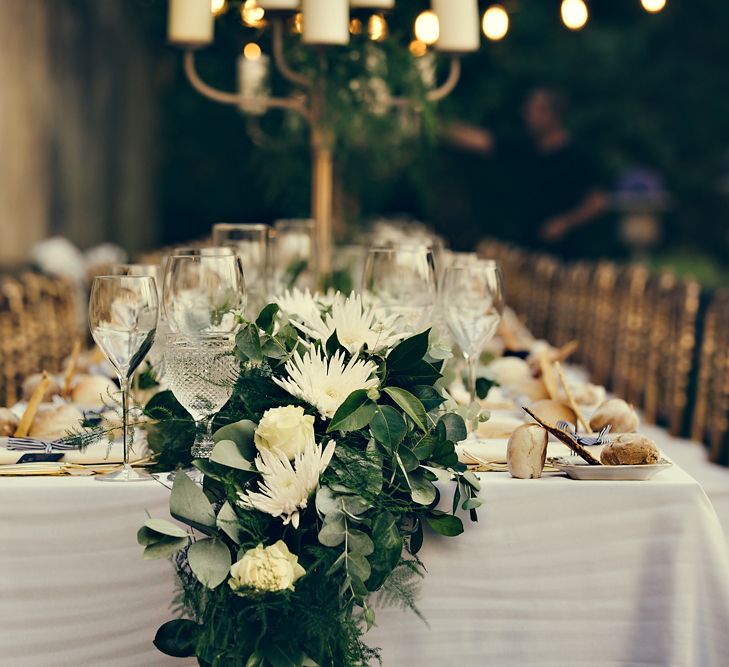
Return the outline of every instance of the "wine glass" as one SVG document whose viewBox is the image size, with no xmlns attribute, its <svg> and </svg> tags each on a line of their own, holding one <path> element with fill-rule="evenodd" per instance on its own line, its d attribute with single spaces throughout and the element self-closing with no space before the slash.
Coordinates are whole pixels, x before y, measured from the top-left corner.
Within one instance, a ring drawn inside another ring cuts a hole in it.
<svg viewBox="0 0 729 667">
<path fill-rule="evenodd" d="M 498 263 L 492 260 L 470 260 L 464 263 L 455 263 L 445 269 L 443 280 L 442 297 L 442 305 L 444 316 L 453 337 L 464 355 L 468 370 L 468 388 L 472 404 L 476 399 L 476 374 L 479 357 L 485 346 L 497 331 L 504 305 L 502 272 Z"/>
<path fill-rule="evenodd" d="M 170 331 L 191 336 L 220 333 L 233 333 L 240 328 L 241 316 L 246 304 L 246 287 L 241 262 L 234 249 L 227 247 L 206 248 L 178 250 L 167 259 L 163 289 L 163 309 Z"/>
<path fill-rule="evenodd" d="M 397 316 L 397 325 L 401 330 L 415 332 L 422 329 L 428 325 L 435 306 L 437 293 L 434 261 L 432 250 L 425 244 L 391 246 L 370 248 L 365 264 L 362 282 L 362 290 L 366 298 L 385 314 Z"/>
<path fill-rule="evenodd" d="M 282 291 L 296 287 L 302 289 L 315 287 L 314 262 L 315 238 L 315 224 L 313 220 L 305 219 L 289 219 L 275 221 L 273 230 L 272 241 L 274 261 L 272 268 L 273 278 L 271 289 L 274 294 L 280 294 Z"/>
<path fill-rule="evenodd" d="M 121 470 L 96 477 L 101 481 L 145 481 L 153 478 L 147 472 L 133 469 L 129 463 L 130 442 L 128 416 L 128 404 L 131 377 L 152 346 L 158 322 L 159 306 L 157 289 L 154 279 L 148 276 L 102 276 L 94 279 L 89 302 L 89 324 L 94 340 L 116 371 L 120 383 L 122 396 L 123 466 Z"/>
<path fill-rule="evenodd" d="M 268 291 L 269 241 L 269 228 L 266 224 L 250 223 L 218 223 L 213 226 L 213 245 L 220 247 L 233 247 L 238 254 L 241 260 L 247 283 L 249 306 L 256 316 L 265 303 Z"/>
<path fill-rule="evenodd" d="M 196 436 L 191 452 L 194 458 L 208 459 L 214 446 L 212 431 L 214 417 L 231 397 L 239 369 L 239 363 L 234 353 L 235 337 L 231 334 L 209 334 L 192 337 L 182 334 L 169 333 L 166 340 L 165 353 L 166 383 L 179 402 L 194 419 L 196 426 Z"/>
</svg>

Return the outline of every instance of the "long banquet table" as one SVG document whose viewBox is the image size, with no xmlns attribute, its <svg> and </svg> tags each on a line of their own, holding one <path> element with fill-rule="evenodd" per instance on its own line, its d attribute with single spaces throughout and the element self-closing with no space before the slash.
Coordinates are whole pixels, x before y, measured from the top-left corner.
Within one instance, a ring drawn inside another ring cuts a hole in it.
<svg viewBox="0 0 729 667">
<path fill-rule="evenodd" d="M 466 534 L 455 540 L 428 535 L 421 556 L 428 570 L 419 604 L 429 626 L 410 613 L 391 609 L 378 610 L 378 626 L 368 637 L 369 644 L 382 646 L 384 666 L 440 667 L 455 660 L 474 665 L 544 665 L 724 667 L 729 664 L 729 560 L 718 519 L 700 485 L 677 466 L 647 482 L 576 482 L 554 474 L 538 480 L 515 480 L 502 473 L 482 474 L 484 506 L 475 525 L 466 520 Z M 196 664 L 163 656 L 150 644 L 156 628 L 168 618 L 173 589 L 172 568 L 166 561 L 143 561 L 134 534 L 147 515 L 166 516 L 169 490 L 160 484 L 107 485 L 88 478 L 5 478 L 0 480 L 0 523 L 3 537 L 0 558 L 0 662 L 15 667 L 137 667 Z"/>
</svg>

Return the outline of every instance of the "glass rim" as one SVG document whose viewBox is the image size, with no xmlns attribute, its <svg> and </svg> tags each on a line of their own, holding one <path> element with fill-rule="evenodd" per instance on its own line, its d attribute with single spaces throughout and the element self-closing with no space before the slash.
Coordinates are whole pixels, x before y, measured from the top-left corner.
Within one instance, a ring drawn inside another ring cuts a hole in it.
<svg viewBox="0 0 729 667">
<path fill-rule="evenodd" d="M 424 251 L 432 253 L 433 251 L 432 246 L 426 243 L 411 243 L 413 244 L 395 245 L 370 245 L 367 250 L 368 253 L 377 252 L 386 252 L 390 253 L 401 252 L 415 252 Z"/>
<path fill-rule="evenodd" d="M 282 218 L 274 221 L 272 229 L 277 230 L 281 227 L 290 226 L 299 226 L 303 227 L 305 226 L 314 230 L 316 223 L 313 218 Z"/>
<path fill-rule="evenodd" d="M 93 278 L 94 282 L 98 280 L 148 280 L 155 281 L 155 276 L 151 276 L 143 275 L 145 276 L 133 275 L 120 275 L 104 274 L 102 275 L 98 275 Z"/>
<path fill-rule="evenodd" d="M 206 246 L 199 248 L 176 248 L 173 252 L 166 256 L 168 261 L 173 258 L 187 258 L 198 259 L 208 257 L 237 257 L 237 254 L 232 246 Z"/>
<path fill-rule="evenodd" d="M 235 223 L 221 222 L 212 224 L 212 230 L 218 229 L 225 230 L 225 229 L 234 230 L 250 230 L 265 231 L 271 228 L 265 223 Z"/>
</svg>

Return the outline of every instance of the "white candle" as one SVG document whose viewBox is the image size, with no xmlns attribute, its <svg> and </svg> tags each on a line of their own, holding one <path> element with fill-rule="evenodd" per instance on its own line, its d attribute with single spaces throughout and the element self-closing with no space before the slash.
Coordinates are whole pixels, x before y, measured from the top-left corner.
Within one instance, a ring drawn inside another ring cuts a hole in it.
<svg viewBox="0 0 729 667">
<path fill-rule="evenodd" d="M 168 15 L 168 40 L 172 43 L 192 47 L 201 47 L 213 42 L 214 20 L 210 0 L 169 0 Z"/>
<path fill-rule="evenodd" d="M 432 0 L 432 8 L 439 20 L 439 38 L 435 45 L 439 51 L 454 52 L 466 52 L 478 50 L 480 43 L 478 0 Z"/>
<path fill-rule="evenodd" d="M 300 0 L 258 0 L 257 5 L 261 8 L 267 11 L 286 10 L 297 10 L 300 4 Z"/>
<path fill-rule="evenodd" d="M 350 0 L 350 7 L 354 9 L 364 8 L 369 9 L 393 9 L 395 4 L 395 0 Z"/>
<path fill-rule="evenodd" d="M 249 99 L 239 104 L 240 111 L 253 115 L 263 115 L 266 111 L 266 105 L 261 101 L 269 95 L 269 78 L 270 60 L 268 56 L 252 49 L 248 49 L 238 57 L 237 65 L 238 79 L 238 92 Z M 251 52 L 257 55 L 251 58 Z"/>
<path fill-rule="evenodd" d="M 345 45 L 349 43 L 349 0 L 302 0 L 303 24 L 303 30 L 302 41 L 307 44 L 330 45 Z"/>
</svg>

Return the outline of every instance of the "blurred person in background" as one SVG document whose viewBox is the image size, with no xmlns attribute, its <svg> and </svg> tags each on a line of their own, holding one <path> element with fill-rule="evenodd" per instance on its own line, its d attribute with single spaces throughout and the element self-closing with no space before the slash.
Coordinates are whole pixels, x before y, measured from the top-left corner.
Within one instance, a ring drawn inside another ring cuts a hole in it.
<svg viewBox="0 0 729 667">
<path fill-rule="evenodd" d="M 501 137 L 486 129 L 464 124 L 450 124 L 443 129 L 443 137 L 446 142 L 462 149 L 494 157 L 501 163 L 500 167 L 510 170 L 513 189 L 509 194 L 509 221 L 513 227 L 507 236 L 520 244 L 569 257 L 609 254 L 614 244 L 614 230 L 607 219 L 608 199 L 592 155 L 582 146 L 573 141 L 566 122 L 567 104 L 563 92 L 553 88 L 539 87 L 530 91 L 523 106 L 525 136 L 516 138 Z"/>
</svg>

